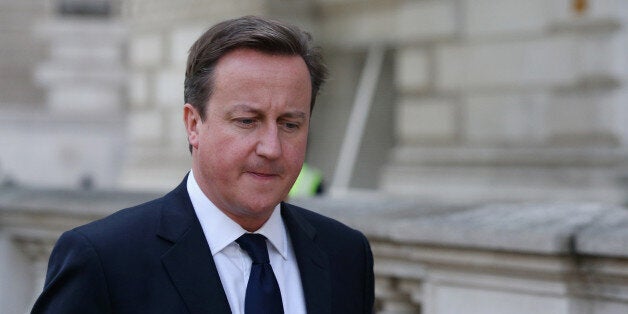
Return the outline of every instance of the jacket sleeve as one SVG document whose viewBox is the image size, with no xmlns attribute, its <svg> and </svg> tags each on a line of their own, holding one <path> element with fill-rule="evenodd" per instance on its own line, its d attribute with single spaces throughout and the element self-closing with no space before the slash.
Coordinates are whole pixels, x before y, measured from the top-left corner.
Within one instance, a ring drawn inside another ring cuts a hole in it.
<svg viewBox="0 0 628 314">
<path fill-rule="evenodd" d="M 72 230 L 64 233 L 57 242 L 51 254 L 49 262 L 43 291 L 37 300 L 31 312 L 36 314 L 43 313 L 112 313 L 106 281 L 101 261 L 94 247 L 86 237 L 77 231 Z"/>
<path fill-rule="evenodd" d="M 365 313 L 372 314 L 370 313 L 375 313 L 374 304 L 374 281 L 373 258 L 372 251 L 369 244 L 368 240 L 364 236 L 365 254 L 365 290 L 365 303 L 364 305 Z"/>
</svg>

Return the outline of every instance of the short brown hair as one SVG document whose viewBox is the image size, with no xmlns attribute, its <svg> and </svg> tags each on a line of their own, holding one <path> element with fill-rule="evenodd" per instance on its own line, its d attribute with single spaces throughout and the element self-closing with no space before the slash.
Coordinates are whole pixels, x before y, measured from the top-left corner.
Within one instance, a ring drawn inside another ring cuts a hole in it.
<svg viewBox="0 0 628 314">
<path fill-rule="evenodd" d="M 187 64 L 184 86 L 184 103 L 189 103 L 197 109 L 202 120 L 204 119 L 206 107 L 213 90 L 213 75 L 215 67 L 220 58 L 229 52 L 238 48 L 249 48 L 270 54 L 289 55 L 298 55 L 302 57 L 309 71 L 312 89 L 310 112 L 313 108 L 317 94 L 327 75 L 327 69 L 323 62 L 320 48 L 313 46 L 311 35 L 295 26 L 269 19 L 253 16 L 246 16 L 221 22 L 208 29 L 190 48 Z"/>
</svg>

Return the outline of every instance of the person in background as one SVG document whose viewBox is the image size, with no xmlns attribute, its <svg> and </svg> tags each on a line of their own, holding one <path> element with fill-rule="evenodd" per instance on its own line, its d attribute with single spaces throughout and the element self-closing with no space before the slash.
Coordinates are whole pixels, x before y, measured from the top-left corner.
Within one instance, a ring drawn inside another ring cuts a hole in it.
<svg viewBox="0 0 628 314">
<path fill-rule="evenodd" d="M 310 35 L 294 26 L 261 17 L 248 16 L 221 22 L 207 30 L 191 47 L 186 70 L 183 115 L 192 158 L 191 170 L 174 190 L 162 197 L 65 232 L 58 241 L 50 257 L 44 288 L 31 313 L 344 313 L 372 313 L 374 300 L 373 258 L 368 241 L 363 234 L 329 218 L 284 202 L 303 165 L 311 115 L 318 92 L 326 77 L 326 70 L 319 50 L 313 46 Z"/>
<path fill-rule="evenodd" d="M 309 197 L 313 196 L 322 195 L 324 191 L 323 178 L 321 171 L 304 163 L 302 168 L 299 174 L 288 195 L 289 198 L 302 197 Z"/>
</svg>

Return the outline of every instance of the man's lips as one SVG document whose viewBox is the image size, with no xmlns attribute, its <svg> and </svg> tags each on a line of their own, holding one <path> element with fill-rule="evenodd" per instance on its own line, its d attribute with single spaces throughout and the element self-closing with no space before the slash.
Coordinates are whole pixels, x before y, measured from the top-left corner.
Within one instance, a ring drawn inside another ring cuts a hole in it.
<svg viewBox="0 0 628 314">
<path fill-rule="evenodd" d="M 244 173 L 248 174 L 256 178 L 263 179 L 272 179 L 284 177 L 283 176 L 285 168 L 278 164 L 253 164 L 247 166 L 242 169 Z"/>
<path fill-rule="evenodd" d="M 278 177 L 279 175 L 275 173 L 260 172 L 254 171 L 249 171 L 245 172 L 247 173 L 254 176 L 262 178 L 269 178 Z"/>
</svg>

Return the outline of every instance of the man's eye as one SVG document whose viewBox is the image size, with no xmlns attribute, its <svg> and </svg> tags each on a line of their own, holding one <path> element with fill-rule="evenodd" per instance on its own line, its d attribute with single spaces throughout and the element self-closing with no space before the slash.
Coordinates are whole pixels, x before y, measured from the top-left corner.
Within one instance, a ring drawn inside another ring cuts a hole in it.
<svg viewBox="0 0 628 314">
<path fill-rule="evenodd" d="M 284 125 L 286 129 L 291 130 L 295 130 L 299 128 L 301 126 L 298 123 L 286 122 L 285 121 Z"/>
<path fill-rule="evenodd" d="M 237 123 L 242 126 L 250 126 L 254 124 L 255 122 L 255 120 L 251 118 L 241 118 L 236 120 Z"/>
</svg>

